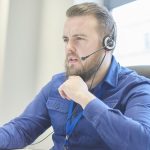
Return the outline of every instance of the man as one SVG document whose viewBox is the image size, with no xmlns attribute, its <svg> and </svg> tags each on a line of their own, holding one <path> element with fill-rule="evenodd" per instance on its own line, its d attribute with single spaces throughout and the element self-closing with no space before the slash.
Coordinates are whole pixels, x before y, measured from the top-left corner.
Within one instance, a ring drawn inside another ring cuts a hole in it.
<svg viewBox="0 0 150 150">
<path fill-rule="evenodd" d="M 66 61 L 65 59 L 66 73 L 57 74 L 52 79 L 40 92 L 20 116 L 11 121 L 0 128 L 0 149 L 6 149 L 21 148 L 32 143 L 36 138 L 48 128 L 52 126 L 54 130 L 53 138 L 54 144 L 53 150 L 61 150 L 65 149 L 74 150 L 150 150 L 150 81 L 130 70 L 119 65 L 112 54 L 115 47 L 116 35 L 116 26 L 114 20 L 107 10 L 93 3 L 83 3 L 71 7 L 67 11 L 67 18 L 64 27 L 63 39 L 65 43 Z"/>
</svg>

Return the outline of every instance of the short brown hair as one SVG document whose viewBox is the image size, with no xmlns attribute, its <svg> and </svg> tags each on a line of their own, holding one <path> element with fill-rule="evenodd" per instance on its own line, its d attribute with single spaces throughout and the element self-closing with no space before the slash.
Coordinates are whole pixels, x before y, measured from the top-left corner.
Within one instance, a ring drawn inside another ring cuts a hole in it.
<svg viewBox="0 0 150 150">
<path fill-rule="evenodd" d="M 96 18 L 99 24 L 99 29 L 101 29 L 102 28 L 104 32 L 104 36 L 112 34 L 111 36 L 112 36 L 115 41 L 116 39 L 116 25 L 114 20 L 112 16 L 108 10 L 103 6 L 99 6 L 98 4 L 91 2 L 90 3 L 86 2 L 87 3 L 83 3 L 71 6 L 66 12 L 66 16 L 69 17 L 79 16 L 92 15 Z"/>
</svg>

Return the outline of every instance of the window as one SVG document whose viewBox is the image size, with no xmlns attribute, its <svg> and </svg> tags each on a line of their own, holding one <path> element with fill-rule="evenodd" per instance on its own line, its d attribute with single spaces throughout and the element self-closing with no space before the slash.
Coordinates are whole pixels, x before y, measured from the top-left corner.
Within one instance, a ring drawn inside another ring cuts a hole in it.
<svg viewBox="0 0 150 150">
<path fill-rule="evenodd" d="M 126 66 L 133 65 L 146 65 L 150 64 L 150 13 L 149 4 L 150 4 L 149 0 L 138 0 L 133 2 L 132 2 L 113 9 L 112 14 L 117 24 L 118 33 L 117 38 L 117 43 L 116 48 L 114 52 L 114 54 L 117 59 L 121 64 Z"/>
</svg>

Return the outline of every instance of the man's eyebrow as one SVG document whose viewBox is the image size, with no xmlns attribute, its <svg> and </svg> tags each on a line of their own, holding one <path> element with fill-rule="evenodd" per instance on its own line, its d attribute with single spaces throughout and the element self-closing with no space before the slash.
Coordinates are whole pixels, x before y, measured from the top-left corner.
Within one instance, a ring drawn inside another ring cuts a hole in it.
<svg viewBox="0 0 150 150">
<path fill-rule="evenodd" d="M 84 37 L 88 37 L 84 34 L 74 34 L 73 37 L 78 37 L 79 36 Z"/>
<path fill-rule="evenodd" d="M 77 36 L 84 37 L 88 37 L 84 34 L 75 34 L 71 37 L 79 37 Z M 67 38 L 69 38 L 65 35 L 62 36 L 63 39 Z"/>
<path fill-rule="evenodd" d="M 69 38 L 67 36 L 63 35 L 62 38 L 64 39 Z"/>
</svg>

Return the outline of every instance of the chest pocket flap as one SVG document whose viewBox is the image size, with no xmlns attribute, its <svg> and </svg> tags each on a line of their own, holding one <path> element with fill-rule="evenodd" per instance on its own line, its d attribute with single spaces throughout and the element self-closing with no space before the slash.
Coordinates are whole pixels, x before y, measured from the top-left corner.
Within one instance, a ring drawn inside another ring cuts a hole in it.
<svg viewBox="0 0 150 150">
<path fill-rule="evenodd" d="M 57 112 L 67 113 L 68 111 L 69 106 L 69 102 L 70 101 L 59 98 L 50 97 L 47 102 L 46 104 L 48 109 L 50 110 L 59 111 Z"/>
</svg>

